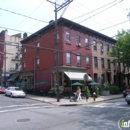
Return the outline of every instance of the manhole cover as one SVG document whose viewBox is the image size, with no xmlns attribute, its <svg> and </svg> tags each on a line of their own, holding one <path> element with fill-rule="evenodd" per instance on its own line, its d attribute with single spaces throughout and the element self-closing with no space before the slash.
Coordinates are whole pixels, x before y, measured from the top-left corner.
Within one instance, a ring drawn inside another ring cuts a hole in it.
<svg viewBox="0 0 130 130">
<path fill-rule="evenodd" d="M 18 119 L 17 122 L 25 122 L 30 121 L 30 119 Z"/>
</svg>

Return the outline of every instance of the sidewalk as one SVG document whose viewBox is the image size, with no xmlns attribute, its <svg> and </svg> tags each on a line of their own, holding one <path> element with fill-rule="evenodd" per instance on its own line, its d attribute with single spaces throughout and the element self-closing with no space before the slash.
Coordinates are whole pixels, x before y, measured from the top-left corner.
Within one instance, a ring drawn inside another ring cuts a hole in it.
<svg viewBox="0 0 130 130">
<path fill-rule="evenodd" d="M 55 105 L 64 106 L 74 106 L 81 105 L 85 105 L 98 102 L 109 100 L 121 98 L 123 98 L 123 95 L 121 94 L 116 95 L 104 96 L 99 96 L 99 97 L 95 99 L 95 102 L 91 96 L 86 102 L 86 99 L 82 99 L 81 101 L 77 102 L 70 102 L 70 99 L 66 98 L 61 98 L 59 103 L 58 101 L 57 103 L 57 99 L 55 98 L 49 97 L 45 97 L 41 96 L 33 95 L 28 94 L 27 97 L 28 98 L 33 100 L 37 100 L 43 102 L 50 103 Z"/>
</svg>

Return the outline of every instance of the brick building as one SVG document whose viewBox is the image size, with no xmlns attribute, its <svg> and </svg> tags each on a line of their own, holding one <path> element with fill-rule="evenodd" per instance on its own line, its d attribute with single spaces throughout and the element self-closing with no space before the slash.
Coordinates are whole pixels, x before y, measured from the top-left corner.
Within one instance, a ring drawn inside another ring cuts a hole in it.
<svg viewBox="0 0 130 130">
<path fill-rule="evenodd" d="M 61 17 L 58 21 L 58 37 L 59 63 L 59 79 L 60 85 L 64 86 L 64 89 L 71 89 L 71 84 L 76 81 L 80 81 L 82 83 L 90 81 L 93 77 L 92 66 L 92 53 L 90 43 L 91 45 L 91 36 L 92 30 L 89 29 Z M 24 39 L 21 42 L 23 46 L 22 53 L 22 68 L 23 74 L 26 78 L 27 81 L 32 83 L 37 82 L 44 81 L 48 81 L 49 83 L 46 88 L 53 87 L 55 86 L 56 78 L 56 67 L 55 48 L 54 39 L 55 29 L 54 22 L 52 22 L 45 27 L 35 33 Z M 30 75 L 27 74 L 30 73 Z"/>
</svg>

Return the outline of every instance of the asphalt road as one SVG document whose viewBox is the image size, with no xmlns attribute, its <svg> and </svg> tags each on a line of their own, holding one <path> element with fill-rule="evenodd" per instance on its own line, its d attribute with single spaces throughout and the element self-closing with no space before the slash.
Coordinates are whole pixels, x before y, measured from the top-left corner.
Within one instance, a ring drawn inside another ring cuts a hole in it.
<svg viewBox="0 0 130 130">
<path fill-rule="evenodd" d="M 14 98 L 6 97 L 2 95 L 0 95 L 0 101 L 1 99 L 0 106 L 0 130 L 73 130 L 71 129 L 78 130 L 119 130 L 118 126 L 118 122 L 121 118 L 125 118 L 130 119 L 130 106 L 125 102 L 123 98 L 122 99 L 112 100 L 107 102 L 103 102 L 91 104 L 86 106 L 76 106 L 66 107 L 56 106 L 51 104 L 43 103 L 25 98 Z"/>
</svg>

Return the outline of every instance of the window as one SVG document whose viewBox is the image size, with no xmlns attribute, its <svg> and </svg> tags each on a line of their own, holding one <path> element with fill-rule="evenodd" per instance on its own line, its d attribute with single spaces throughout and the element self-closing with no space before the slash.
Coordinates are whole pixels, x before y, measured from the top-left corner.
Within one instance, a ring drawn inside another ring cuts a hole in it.
<svg viewBox="0 0 130 130">
<path fill-rule="evenodd" d="M 108 69 L 112 68 L 110 66 L 110 60 L 108 58 L 107 62 L 108 66 Z"/>
<path fill-rule="evenodd" d="M 39 69 L 40 67 L 39 65 L 40 61 L 39 63 L 39 58 L 37 58 L 36 61 L 36 69 Z"/>
<path fill-rule="evenodd" d="M 98 74 L 94 73 L 94 81 L 97 82 L 98 82 L 97 79 L 97 75 Z"/>
<path fill-rule="evenodd" d="M 101 76 L 101 84 L 104 84 L 105 80 L 105 77 L 103 73 Z"/>
<path fill-rule="evenodd" d="M 88 38 L 85 38 L 85 42 L 86 48 L 89 48 L 89 42 Z"/>
<path fill-rule="evenodd" d="M 98 67 L 98 61 L 97 57 L 94 57 L 94 65 L 97 69 Z"/>
<path fill-rule="evenodd" d="M 24 57 L 26 57 L 26 47 L 24 50 L 24 54 L 23 52 Z"/>
<path fill-rule="evenodd" d="M 96 50 L 97 50 L 97 44 L 95 40 L 93 42 L 93 49 Z"/>
<path fill-rule="evenodd" d="M 105 68 L 104 65 L 104 58 L 101 58 L 101 67 L 104 68 Z"/>
<path fill-rule="evenodd" d="M 89 67 L 90 67 L 90 56 L 86 56 L 86 66 Z"/>
<path fill-rule="evenodd" d="M 102 54 L 104 50 L 103 49 L 103 43 L 100 43 L 100 48 Z"/>
<path fill-rule="evenodd" d="M 15 69 L 18 69 L 18 63 L 15 64 Z"/>
<path fill-rule="evenodd" d="M 66 32 L 66 42 L 69 43 L 70 43 L 70 32 Z"/>
<path fill-rule="evenodd" d="M 68 52 L 66 54 L 66 62 L 67 64 L 71 64 L 71 54 L 72 53 Z"/>
<path fill-rule="evenodd" d="M 80 45 L 80 36 L 78 34 L 76 37 L 76 45 Z"/>
<path fill-rule="evenodd" d="M 106 50 L 109 51 L 109 45 L 107 44 L 106 46 Z"/>
<path fill-rule="evenodd" d="M 40 45 L 39 41 L 36 45 L 36 51 L 39 52 L 40 50 Z"/>
<path fill-rule="evenodd" d="M 79 54 L 77 54 L 77 65 L 80 66 L 81 64 L 81 55 Z"/>
<path fill-rule="evenodd" d="M 24 61 L 23 66 L 23 71 L 26 71 L 26 63 Z"/>
</svg>

